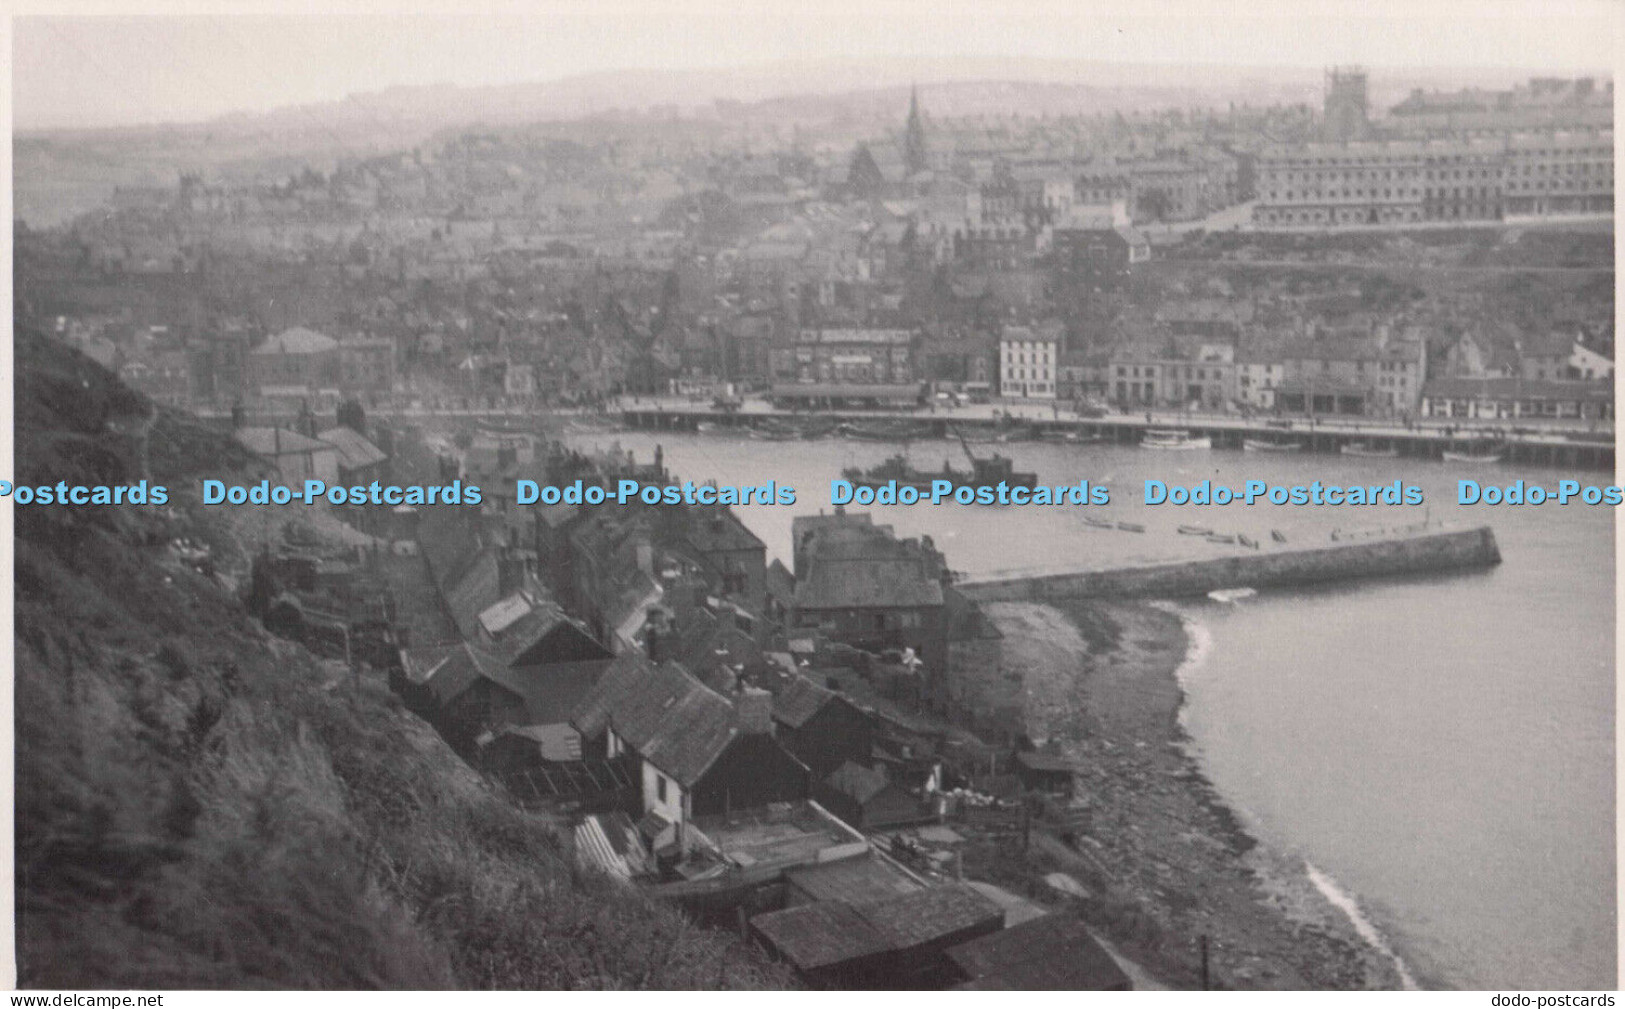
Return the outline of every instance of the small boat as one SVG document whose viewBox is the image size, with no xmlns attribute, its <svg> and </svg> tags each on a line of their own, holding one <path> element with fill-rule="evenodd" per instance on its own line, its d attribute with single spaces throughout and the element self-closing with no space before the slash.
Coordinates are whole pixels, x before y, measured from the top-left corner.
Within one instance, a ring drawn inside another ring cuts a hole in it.
<svg viewBox="0 0 1625 1009">
<path fill-rule="evenodd" d="M 1142 437 L 1141 447 L 1164 450 L 1199 450 L 1211 448 L 1211 438 L 1206 436 L 1198 437 L 1185 430 L 1155 429 L 1147 429 Z"/>
<path fill-rule="evenodd" d="M 1505 458 L 1505 448 L 1494 448 L 1486 451 L 1473 451 L 1465 452 L 1447 451 L 1443 452 L 1444 461 L 1480 464 L 1500 463 Z"/>
<path fill-rule="evenodd" d="M 1244 451 L 1261 452 L 1297 452 L 1302 450 L 1304 446 L 1301 442 L 1291 441 L 1271 441 L 1260 439 L 1244 439 L 1243 444 Z"/>
<path fill-rule="evenodd" d="M 858 440 L 871 441 L 907 441 L 928 438 L 932 435 L 928 426 L 908 421 L 896 422 L 879 421 L 871 423 L 849 423 L 841 425 L 840 431 L 847 437 Z"/>
<path fill-rule="evenodd" d="M 1398 450 L 1392 447 L 1384 448 L 1377 448 L 1372 443 L 1365 441 L 1353 441 L 1340 447 L 1340 453 L 1349 456 L 1373 458 L 1397 458 Z"/>
<path fill-rule="evenodd" d="M 1142 524 L 1120 521 L 1116 523 L 1117 529 L 1124 531 L 1138 533 L 1145 533 L 1145 528 Z"/>
<path fill-rule="evenodd" d="M 1197 525 L 1179 525 L 1178 532 L 1183 535 L 1190 535 L 1205 536 L 1210 535 L 1215 531 L 1209 527 Z"/>
<path fill-rule="evenodd" d="M 1287 538 L 1284 534 L 1277 530 L 1271 530 L 1271 537 L 1274 542 L 1285 544 L 1287 542 Z"/>
<path fill-rule="evenodd" d="M 1110 521 L 1101 519 L 1091 516 L 1085 515 L 1082 520 L 1085 524 L 1096 528 L 1109 529 L 1115 528 L 1114 523 Z"/>
<path fill-rule="evenodd" d="M 787 441 L 800 440 L 804 437 L 801 432 L 796 430 L 786 430 L 773 427 L 764 426 L 750 429 L 749 434 L 752 439 L 767 441 Z"/>
<path fill-rule="evenodd" d="M 1218 533 L 1214 532 L 1205 537 L 1208 542 L 1216 544 L 1232 545 L 1236 543 L 1235 535 Z"/>
<path fill-rule="evenodd" d="M 1237 533 L 1237 543 L 1241 545 L 1255 550 L 1259 548 L 1259 542 L 1255 539 L 1244 534 Z"/>
<path fill-rule="evenodd" d="M 1207 593 L 1209 599 L 1224 603 L 1234 603 L 1242 599 L 1253 597 L 1257 594 L 1256 589 L 1249 587 L 1238 587 L 1236 588 L 1215 590 Z"/>
</svg>

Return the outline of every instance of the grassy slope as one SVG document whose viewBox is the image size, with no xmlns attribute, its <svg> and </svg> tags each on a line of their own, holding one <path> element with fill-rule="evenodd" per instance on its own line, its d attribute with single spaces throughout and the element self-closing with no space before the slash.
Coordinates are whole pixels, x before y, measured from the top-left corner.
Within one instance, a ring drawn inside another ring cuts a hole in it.
<svg viewBox="0 0 1625 1009">
<path fill-rule="evenodd" d="M 569 867 L 548 821 L 518 811 L 489 789 L 381 686 L 366 684 L 358 696 L 341 673 L 257 628 L 225 587 L 176 561 L 167 544 L 180 535 L 211 542 L 227 568 L 240 553 L 220 522 L 183 503 L 175 508 L 17 508 L 16 782 L 19 983 L 33 987 L 782 987 L 790 979 L 733 939 L 693 928 L 673 912 Z M 30 333 L 18 338 L 18 477 L 21 482 L 120 482 L 135 478 L 131 447 L 107 429 L 135 426 L 147 407 L 94 364 Z M 199 472 L 244 465 L 230 443 L 180 417 L 164 415 L 152 435 L 152 477 L 174 489 L 194 484 Z"/>
</svg>

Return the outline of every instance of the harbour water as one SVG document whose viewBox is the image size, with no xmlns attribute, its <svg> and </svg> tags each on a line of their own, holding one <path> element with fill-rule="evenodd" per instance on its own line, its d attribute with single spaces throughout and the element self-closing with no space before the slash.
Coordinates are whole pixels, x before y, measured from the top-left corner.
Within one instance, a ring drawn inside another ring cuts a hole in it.
<svg viewBox="0 0 1625 1009">
<path fill-rule="evenodd" d="M 1379 936 L 1422 987 L 1607 989 L 1615 985 L 1614 746 L 1614 542 L 1612 509 L 1582 506 L 1462 508 L 1455 505 L 1456 480 L 1604 481 L 1604 474 L 1314 455 L 1150 451 L 1126 448 L 1022 443 L 997 447 L 1046 483 L 1104 482 L 1113 494 L 1108 507 L 876 507 L 868 509 L 903 535 L 930 535 L 956 569 L 967 573 L 1187 558 L 1237 549 L 1177 533 L 1185 523 L 1265 540 L 1276 529 L 1295 545 L 1327 541 L 1332 532 L 1441 521 L 1493 525 L 1505 562 L 1494 569 L 1465 575 L 1364 583 L 1178 605 L 1203 647 L 1184 665 L 1185 721 L 1205 770 L 1231 807 L 1273 847 L 1302 857 L 1313 879 Z M 732 437 L 619 433 L 576 437 L 578 446 L 621 444 L 645 460 L 658 440 L 672 469 L 686 479 L 732 484 L 787 483 L 798 489 L 797 506 L 743 507 L 742 517 L 788 565 L 791 518 L 829 506 L 829 482 L 845 465 L 874 465 L 898 446 L 838 441 L 767 443 Z M 1172 482 L 1259 479 L 1285 484 L 1388 484 L 1397 478 L 1424 488 L 1425 506 L 1168 508 L 1144 505 L 1140 488 L 1148 477 Z M 966 464 L 957 444 L 930 440 L 908 448 L 920 468 Z M 1085 513 L 1145 525 L 1144 534 L 1094 528 L 1081 520 Z"/>
</svg>

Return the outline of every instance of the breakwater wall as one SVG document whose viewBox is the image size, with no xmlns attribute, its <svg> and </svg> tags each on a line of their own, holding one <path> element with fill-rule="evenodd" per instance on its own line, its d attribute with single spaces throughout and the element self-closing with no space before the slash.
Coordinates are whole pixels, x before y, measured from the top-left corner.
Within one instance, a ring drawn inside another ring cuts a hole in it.
<svg viewBox="0 0 1625 1009">
<path fill-rule="evenodd" d="M 1288 587 L 1349 580 L 1477 569 L 1493 566 L 1502 560 L 1492 529 L 1486 526 L 1463 530 L 1439 531 L 1297 549 L 1270 550 L 1252 554 L 1109 569 L 976 578 L 955 583 L 958 590 L 976 601 L 1043 601 L 1053 599 L 1145 597 L 1173 598 L 1203 595 L 1219 589 Z"/>
</svg>

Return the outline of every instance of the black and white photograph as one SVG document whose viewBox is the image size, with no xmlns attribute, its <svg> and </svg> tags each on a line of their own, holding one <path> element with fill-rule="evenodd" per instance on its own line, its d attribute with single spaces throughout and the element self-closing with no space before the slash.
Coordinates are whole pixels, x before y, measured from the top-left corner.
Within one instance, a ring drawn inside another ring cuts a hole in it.
<svg viewBox="0 0 1625 1009">
<path fill-rule="evenodd" d="M 118 1 L 7 17 L 12 319 L 1 380 L 0 540 L 9 540 L 14 974 L 14 1005 L 205 1006 L 187 992 L 267 990 L 1468 991 L 1495 1005 L 1612 1006 L 1619 983 L 1617 820 L 1614 108 L 1623 9 L 1611 2 L 935 3 L 916 0 L 488 5 L 165 6 Z"/>
</svg>

